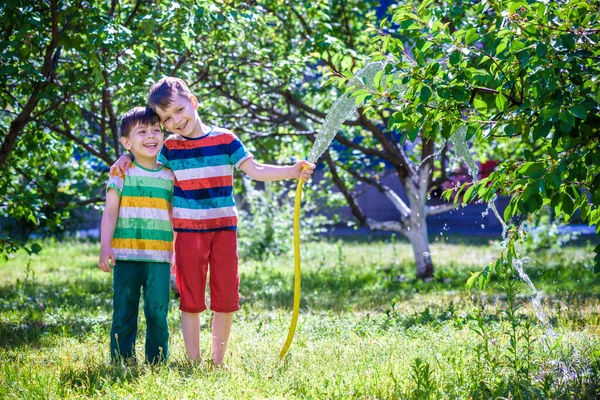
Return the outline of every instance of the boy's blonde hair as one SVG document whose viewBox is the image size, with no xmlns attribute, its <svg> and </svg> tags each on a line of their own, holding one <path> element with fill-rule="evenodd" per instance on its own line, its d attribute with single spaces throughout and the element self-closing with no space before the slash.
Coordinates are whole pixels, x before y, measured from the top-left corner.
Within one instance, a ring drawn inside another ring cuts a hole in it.
<svg viewBox="0 0 600 400">
<path fill-rule="evenodd" d="M 172 101 L 171 99 L 172 95 L 178 95 L 189 99 L 193 96 L 186 83 L 182 79 L 173 77 L 163 77 L 151 86 L 148 96 L 148 100 L 150 107 L 155 111 L 157 107 L 162 110 L 166 110 L 171 105 Z"/>
<path fill-rule="evenodd" d="M 127 137 L 133 128 L 138 124 L 145 126 L 159 124 L 160 121 L 158 116 L 151 108 L 147 107 L 135 107 L 123 115 L 121 119 L 120 129 L 120 133 L 121 137 Z"/>
</svg>

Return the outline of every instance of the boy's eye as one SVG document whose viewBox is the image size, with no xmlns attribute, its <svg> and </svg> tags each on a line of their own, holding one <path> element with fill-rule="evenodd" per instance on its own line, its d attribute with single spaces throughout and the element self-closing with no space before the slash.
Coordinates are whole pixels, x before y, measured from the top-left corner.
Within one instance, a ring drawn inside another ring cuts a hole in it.
<svg viewBox="0 0 600 400">
<path fill-rule="evenodd" d="M 165 119 L 164 118 L 163 123 L 167 123 L 170 119 L 170 117 L 169 117 Z"/>
<path fill-rule="evenodd" d="M 183 109 L 183 107 L 182 107 L 178 109 L 178 112 L 181 112 Z"/>
</svg>

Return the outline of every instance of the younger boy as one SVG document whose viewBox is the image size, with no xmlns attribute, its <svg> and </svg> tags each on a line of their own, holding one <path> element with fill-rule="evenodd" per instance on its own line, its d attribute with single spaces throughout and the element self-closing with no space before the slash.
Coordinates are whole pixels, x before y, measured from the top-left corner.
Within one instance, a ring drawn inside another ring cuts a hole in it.
<svg viewBox="0 0 600 400">
<path fill-rule="evenodd" d="M 212 324 L 212 353 L 214 365 L 222 364 L 229 338 L 233 315 L 239 308 L 239 285 L 237 243 L 237 212 L 233 195 L 233 167 L 239 168 L 255 180 L 272 181 L 292 178 L 308 180 L 316 165 L 301 161 L 292 166 L 278 166 L 258 163 L 234 134 L 230 130 L 204 124 L 199 117 L 197 110 L 199 103 L 183 80 L 167 76 L 156 82 L 149 91 L 149 104 L 159 116 L 162 125 L 173 134 L 167 138 L 158 159 L 165 166 L 173 170 L 176 178 L 173 206 L 174 229 L 177 233 L 175 244 L 175 261 L 177 269 L 177 281 L 180 294 L 180 305 L 183 335 L 188 357 L 195 361 L 199 356 L 200 313 L 206 309 L 205 292 L 207 273 L 210 272 L 210 308 L 214 313 Z M 117 171 L 125 172 L 130 161 L 130 156 L 124 156 L 112 168 Z"/>
<path fill-rule="evenodd" d="M 168 358 L 168 340 L 169 336 L 167 320 L 170 292 L 170 264 L 172 260 L 173 237 L 171 207 L 174 185 L 174 174 L 156 161 L 164 141 L 164 137 L 158 116 L 148 107 L 136 107 L 123 116 L 120 127 L 121 144 L 134 155 L 135 161 L 124 178 L 111 177 L 107 183 L 106 204 L 101 223 L 101 250 L 98 265 L 101 270 L 109 273 L 113 265 L 113 317 L 110 339 L 111 360 L 134 359 L 140 292 L 143 288 L 144 310 L 147 325 L 145 351 L 146 360 L 152 364 Z"/>
</svg>

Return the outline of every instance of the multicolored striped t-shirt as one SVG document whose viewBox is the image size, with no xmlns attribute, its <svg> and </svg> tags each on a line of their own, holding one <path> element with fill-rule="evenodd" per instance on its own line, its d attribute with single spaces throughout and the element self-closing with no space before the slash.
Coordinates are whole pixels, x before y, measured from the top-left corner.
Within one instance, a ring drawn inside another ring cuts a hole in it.
<svg viewBox="0 0 600 400">
<path fill-rule="evenodd" d="M 214 127 L 205 135 L 198 138 L 186 138 L 180 135 L 170 135 L 165 141 L 158 158 L 159 162 L 174 172 L 175 176 L 175 181 L 173 205 L 173 222 L 174 230 L 180 232 L 205 232 L 237 229 L 237 211 L 233 194 L 233 173 L 234 167 L 238 168 L 241 163 L 252 156 L 235 134 L 225 129 Z"/>
<path fill-rule="evenodd" d="M 153 262 L 172 262 L 173 232 L 169 212 L 172 203 L 174 186 L 174 177 L 173 172 L 163 167 L 153 170 L 146 169 L 134 162 L 124 179 L 116 176 L 109 179 L 107 189 L 114 189 L 120 197 L 120 205 L 117 223 L 111 244 L 114 253 L 117 260 Z"/>
</svg>

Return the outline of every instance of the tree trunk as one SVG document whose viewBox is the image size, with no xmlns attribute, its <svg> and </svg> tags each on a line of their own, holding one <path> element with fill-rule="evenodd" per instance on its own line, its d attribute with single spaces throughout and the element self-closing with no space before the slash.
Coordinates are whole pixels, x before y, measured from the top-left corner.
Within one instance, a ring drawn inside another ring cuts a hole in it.
<svg viewBox="0 0 600 400">
<path fill-rule="evenodd" d="M 412 246 L 416 265 L 416 276 L 420 279 L 424 279 L 433 278 L 434 269 L 431 257 L 426 221 L 424 216 L 420 216 L 419 218 L 412 219 L 410 229 L 406 234 L 406 236 L 409 240 Z"/>
</svg>

